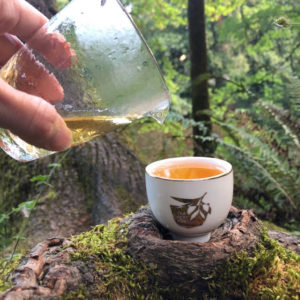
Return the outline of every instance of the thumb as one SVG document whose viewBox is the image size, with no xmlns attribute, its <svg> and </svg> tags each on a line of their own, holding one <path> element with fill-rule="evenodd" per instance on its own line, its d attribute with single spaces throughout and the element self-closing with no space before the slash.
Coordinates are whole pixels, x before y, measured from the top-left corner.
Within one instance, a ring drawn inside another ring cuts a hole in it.
<svg viewBox="0 0 300 300">
<path fill-rule="evenodd" d="M 71 132 L 67 127 L 65 123 L 53 106 L 41 98 L 24 93 L 13 88 L 0 79 L 0 127 L 10 130 L 12 132 L 28 143 L 41 148 L 54 151 L 62 151 L 71 146 L 72 136 Z"/>
</svg>

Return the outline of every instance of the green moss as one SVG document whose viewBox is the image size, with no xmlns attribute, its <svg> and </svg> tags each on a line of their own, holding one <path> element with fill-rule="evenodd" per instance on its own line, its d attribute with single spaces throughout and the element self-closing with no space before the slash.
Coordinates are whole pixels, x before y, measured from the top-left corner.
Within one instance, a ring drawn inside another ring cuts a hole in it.
<svg viewBox="0 0 300 300">
<path fill-rule="evenodd" d="M 67 292 L 60 300 L 81 299 L 180 299 L 180 286 L 174 287 L 171 282 L 170 287 L 161 286 L 157 274 L 158 270 L 156 266 L 149 267 L 126 254 L 128 229 L 130 221 L 122 223 L 120 218 L 115 218 L 106 225 L 97 225 L 90 231 L 79 235 L 72 238 L 72 244 L 76 249 L 71 255 L 71 263 L 80 260 L 93 267 L 88 269 L 93 271 L 94 284 L 88 286 L 80 285 L 76 290 Z M 245 252 L 240 252 L 220 266 L 210 275 L 206 277 L 208 287 L 206 299 L 233 297 L 240 299 L 298 299 L 300 292 L 300 256 L 293 252 L 287 250 L 271 239 L 263 232 L 261 241 L 256 247 L 251 255 Z M 9 266 L 5 265 L 4 260 L 0 262 L 0 292 L 10 287 L 10 283 L 7 279 L 11 271 L 18 265 L 20 257 L 15 257 Z M 194 299 L 192 295 L 186 295 L 186 299 Z"/>
<path fill-rule="evenodd" d="M 155 266 L 151 268 L 136 260 L 126 254 L 127 244 L 127 235 L 129 222 L 121 223 L 121 219 L 116 218 L 110 221 L 108 225 L 98 225 L 89 232 L 80 234 L 72 239 L 73 245 L 77 250 L 72 253 L 72 261 L 80 260 L 94 266 L 94 273 L 95 283 L 83 292 L 82 288 L 74 292 L 80 294 L 88 293 L 90 298 L 98 299 L 177 299 L 181 295 L 179 286 L 172 286 L 172 282 L 167 289 L 158 281 L 157 270 Z M 234 296 L 240 299 L 296 299 L 300 292 L 300 257 L 296 254 L 287 250 L 263 233 L 261 241 L 251 255 L 245 252 L 240 252 L 220 266 L 211 275 L 206 278 L 208 287 L 206 295 L 207 299 L 230 297 Z M 191 295 L 186 295 L 186 299 L 196 299 Z M 81 299 L 77 298 L 72 294 L 74 299 Z"/>
<path fill-rule="evenodd" d="M 273 223 L 269 221 L 262 221 L 263 224 L 267 231 L 268 230 L 275 230 L 288 233 L 290 232 L 288 230 L 278 226 Z"/>
<path fill-rule="evenodd" d="M 8 289 L 12 286 L 11 277 L 11 273 L 18 265 L 21 259 L 22 255 L 15 255 L 11 260 L 10 257 L 0 259 L 0 293 Z"/>
<path fill-rule="evenodd" d="M 70 291 L 64 295 L 60 297 L 59 296 L 59 300 L 75 300 L 73 299 L 80 300 L 86 300 L 90 296 L 86 286 L 82 284 L 75 290 L 74 291 Z"/>
<path fill-rule="evenodd" d="M 120 200 L 121 210 L 124 213 L 129 213 L 135 211 L 139 208 L 139 206 L 136 202 L 132 195 L 123 187 L 119 185 L 115 189 L 116 192 L 119 200 Z"/>
<path fill-rule="evenodd" d="M 110 221 L 108 225 L 97 225 L 89 232 L 83 233 L 77 236 L 72 239 L 72 245 L 78 250 L 72 254 L 72 261 L 77 260 L 82 260 L 88 263 L 92 262 L 95 267 L 95 273 L 96 283 L 89 292 L 91 296 L 100 299 L 162 299 L 162 294 L 174 292 L 176 289 L 171 287 L 167 290 L 160 290 L 156 279 L 155 267 L 151 268 L 135 260 L 126 254 L 127 242 L 127 235 L 129 223 L 120 224 L 120 219 L 117 218 Z"/>
<path fill-rule="evenodd" d="M 300 292 L 300 256 L 293 252 L 289 251 L 284 248 L 277 242 L 269 238 L 266 233 L 263 233 L 261 243 L 258 244 L 252 256 L 245 252 L 237 253 L 235 257 L 229 260 L 223 265 L 218 268 L 209 278 L 209 286 L 211 295 L 216 295 L 224 297 L 229 295 L 244 299 L 298 299 Z"/>
</svg>

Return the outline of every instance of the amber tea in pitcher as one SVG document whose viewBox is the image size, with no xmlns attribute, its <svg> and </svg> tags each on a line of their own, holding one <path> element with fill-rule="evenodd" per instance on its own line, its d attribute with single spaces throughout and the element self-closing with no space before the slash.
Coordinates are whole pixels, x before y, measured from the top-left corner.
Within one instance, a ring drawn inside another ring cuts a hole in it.
<svg viewBox="0 0 300 300">
<path fill-rule="evenodd" d="M 148 116 L 153 118 L 162 123 L 166 117 L 170 103 L 170 94 L 154 56 L 128 13 L 119 0 L 108 0 L 104 1 L 94 0 L 73 0 L 37 32 L 30 41 L 14 55 L 0 71 L 0 77 L 15 88 L 24 92 L 41 97 L 54 105 L 59 114 L 63 117 L 73 134 L 73 144 L 83 143 L 97 136 L 128 124 L 136 119 Z M 54 153 L 30 145 L 7 130 L 0 128 L 0 147 L 9 155 L 18 161 L 29 161 Z M 63 50 L 65 55 L 57 55 L 58 50 Z"/>
</svg>

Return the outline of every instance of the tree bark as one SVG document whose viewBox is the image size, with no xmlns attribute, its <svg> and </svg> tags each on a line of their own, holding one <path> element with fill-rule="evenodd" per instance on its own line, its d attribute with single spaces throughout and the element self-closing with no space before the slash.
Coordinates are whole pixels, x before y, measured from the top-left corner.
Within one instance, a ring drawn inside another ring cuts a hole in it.
<svg viewBox="0 0 300 300">
<path fill-rule="evenodd" d="M 218 267 L 223 265 L 227 260 L 241 251 L 247 252 L 250 257 L 261 238 L 261 224 L 252 211 L 240 210 L 232 207 L 226 221 L 212 233 L 212 239 L 206 243 L 176 241 L 172 239 L 168 231 L 160 226 L 154 218 L 149 208 L 141 209 L 128 219 L 125 219 L 121 225 L 125 222 L 130 223 L 127 235 L 128 241 L 126 253 L 132 257 L 136 262 L 140 262 L 149 267 L 157 266 L 156 279 L 162 289 L 171 285 L 180 286 L 180 292 L 185 298 L 175 298 L 179 299 L 199 299 L 208 289 L 208 278 Z M 97 284 L 95 274 L 95 266 L 92 258 L 89 263 L 82 260 L 71 261 L 71 253 L 77 251 L 70 243 L 69 239 L 61 238 L 53 238 L 40 243 L 25 257 L 20 265 L 14 272 L 13 276 L 14 286 L 0 296 L 0 300 L 23 299 L 57 299 L 66 293 L 84 286 L 91 290 Z M 300 238 L 287 235 L 279 232 L 271 231 L 270 236 L 281 243 L 285 247 L 289 248 L 300 254 Z M 84 299 L 104 299 L 95 295 Z M 127 299 L 119 298 L 116 295 L 110 299 Z M 105 275 L 105 269 L 100 272 Z"/>
<path fill-rule="evenodd" d="M 133 152 L 128 149 L 119 139 L 117 134 L 108 134 L 100 139 L 96 139 L 86 144 L 72 148 L 61 163 L 61 167 L 56 170 L 50 182 L 53 188 L 45 186 L 42 194 L 34 182 L 29 181 L 33 176 L 49 174 L 49 163 L 57 163 L 64 154 L 56 154 L 47 158 L 26 164 L 21 164 L 11 159 L 3 153 L 0 153 L 0 165 L 2 172 L 10 175 L 2 177 L 0 183 L 2 189 L 1 193 L 12 207 L 16 207 L 18 203 L 39 198 L 35 211 L 31 215 L 27 230 L 25 245 L 31 247 L 39 241 L 52 236 L 67 236 L 86 231 L 94 224 L 105 223 L 112 218 L 134 211 L 146 202 L 145 196 L 144 167 Z M 15 230 L 19 219 L 12 219 L 8 227 Z M 52 197 L 47 195 L 54 193 Z"/>
<path fill-rule="evenodd" d="M 203 141 L 202 138 L 206 136 L 210 136 L 211 130 L 211 125 L 209 111 L 210 107 L 207 80 L 208 73 L 207 68 L 208 61 L 207 57 L 207 53 L 205 23 L 205 4 L 204 0 L 189 0 L 188 7 L 189 37 L 190 44 L 191 74 L 192 105 L 193 119 L 197 122 L 203 122 L 206 128 L 201 128 L 198 126 L 193 127 L 194 141 L 194 155 L 202 155 L 212 153 L 213 150 L 211 142 Z"/>
</svg>

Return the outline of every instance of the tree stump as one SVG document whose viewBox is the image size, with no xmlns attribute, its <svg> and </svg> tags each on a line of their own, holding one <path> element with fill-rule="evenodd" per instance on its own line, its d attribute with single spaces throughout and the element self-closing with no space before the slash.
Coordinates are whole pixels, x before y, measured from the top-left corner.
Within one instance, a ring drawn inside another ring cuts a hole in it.
<svg viewBox="0 0 300 300">
<path fill-rule="evenodd" d="M 76 256 L 80 250 L 73 241 L 63 238 L 55 238 L 49 239 L 37 245 L 22 261 L 20 265 L 14 272 L 12 277 L 14 286 L 0 296 L 0 300 L 23 299 L 105 299 L 139 299 L 148 295 L 148 299 L 157 299 L 158 295 L 166 299 L 203 299 L 211 296 L 214 280 L 218 270 L 223 270 L 231 259 L 235 258 L 238 253 L 243 253 L 247 256 L 252 257 L 262 240 L 262 225 L 252 211 L 240 210 L 232 207 L 228 216 L 222 225 L 213 232 L 211 240 L 206 243 L 189 242 L 172 240 L 171 234 L 155 220 L 149 208 L 142 208 L 133 215 L 118 222 L 117 231 L 122 235 L 126 235 L 127 242 L 123 250 L 128 260 L 132 259 L 135 264 L 143 266 L 140 271 L 150 270 L 147 274 L 151 278 L 147 287 L 138 287 L 139 293 L 131 293 L 130 289 L 137 289 L 133 284 L 129 285 L 126 294 L 118 293 L 112 294 L 106 289 L 106 295 L 100 287 L 101 283 L 117 285 L 121 277 L 120 273 L 115 277 L 110 278 L 109 271 L 105 269 L 105 251 L 81 256 Z M 273 231 L 269 234 L 288 248 L 300 254 L 300 238 Z M 237 291 L 233 289 L 226 294 L 227 299 L 236 299 Z M 122 264 L 120 252 L 118 256 L 120 261 L 112 259 L 114 264 Z M 253 275 L 249 269 L 250 274 L 238 275 L 252 279 Z M 99 235 L 106 235 L 102 229 L 96 230 Z M 236 268 L 243 268 L 238 261 Z M 296 259 L 299 271 L 300 260 Z M 242 288 L 232 283 L 237 290 Z M 267 246 L 267 251 L 273 251 L 271 247 Z M 297 287 L 293 292 L 297 297 Z M 294 253 L 291 257 L 299 257 Z M 300 292 L 300 287 L 298 282 L 298 292 Z M 88 240 L 92 243 L 91 235 Z M 241 295 L 247 291 L 240 291 Z M 152 294 L 155 286 L 156 292 Z M 214 294 L 218 299 L 219 295 Z M 84 247 L 89 247 L 88 243 Z M 113 270 L 117 272 L 115 266 Z M 141 294 L 141 290 L 146 294 Z"/>
<path fill-rule="evenodd" d="M 128 253 L 133 257 L 149 265 L 158 265 L 160 279 L 163 285 L 168 285 L 170 281 L 176 284 L 182 284 L 183 277 L 186 284 L 184 288 L 187 292 L 196 288 L 199 292 L 205 288 L 206 282 L 205 278 L 221 265 L 236 252 L 242 251 L 246 251 L 251 254 L 255 246 L 260 240 L 260 228 L 259 223 L 252 211 L 242 211 L 232 207 L 230 212 L 225 222 L 217 229 L 212 234 L 210 241 L 206 243 L 179 241 L 173 240 L 168 232 L 155 221 L 150 210 L 143 210 L 135 215 L 129 229 L 129 234 Z M 195 279 L 195 272 L 197 272 L 197 278 Z"/>
</svg>

